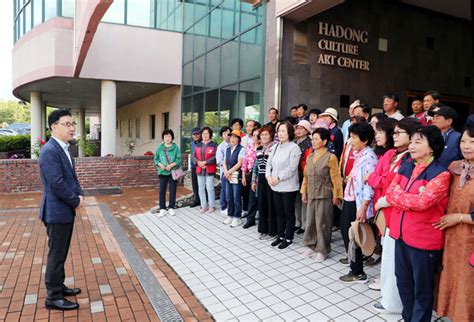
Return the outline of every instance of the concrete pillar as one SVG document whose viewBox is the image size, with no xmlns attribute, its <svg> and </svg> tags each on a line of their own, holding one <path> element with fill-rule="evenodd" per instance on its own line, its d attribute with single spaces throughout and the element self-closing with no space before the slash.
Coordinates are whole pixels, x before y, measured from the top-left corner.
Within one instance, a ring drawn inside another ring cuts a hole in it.
<svg viewBox="0 0 474 322">
<path fill-rule="evenodd" d="M 47 122 L 47 118 L 46 111 L 47 113 L 46 103 L 42 101 L 41 104 L 41 136 L 43 140 L 46 140 Z"/>
<path fill-rule="evenodd" d="M 30 96 L 31 108 L 31 149 L 32 153 L 31 158 L 36 160 L 36 157 L 33 152 L 37 141 L 38 137 L 42 137 L 41 128 L 41 110 L 42 106 L 41 93 L 37 92 L 31 92 Z"/>
<path fill-rule="evenodd" d="M 101 156 L 106 156 L 107 154 L 111 154 L 116 155 L 116 83 L 113 81 L 103 80 L 101 83 Z"/>
<path fill-rule="evenodd" d="M 86 138 L 87 132 L 86 134 L 85 127 L 85 110 L 86 109 L 82 108 L 78 110 L 77 115 L 77 122 L 76 135 L 81 138 Z M 84 152 L 79 146 L 78 155 L 79 153 L 79 157 L 84 157 Z"/>
</svg>

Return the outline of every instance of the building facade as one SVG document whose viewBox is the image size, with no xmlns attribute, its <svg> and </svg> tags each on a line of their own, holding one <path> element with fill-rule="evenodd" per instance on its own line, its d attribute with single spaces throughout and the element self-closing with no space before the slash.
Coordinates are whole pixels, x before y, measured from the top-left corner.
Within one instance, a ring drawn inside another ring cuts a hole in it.
<svg viewBox="0 0 474 322">
<path fill-rule="evenodd" d="M 183 151 L 188 150 L 192 127 L 209 125 L 216 131 L 235 117 L 264 121 L 269 107 L 279 107 L 282 116 L 287 115 L 289 107 L 303 102 L 312 108 L 336 107 L 344 120 L 350 101 L 358 98 L 374 107 L 381 107 L 383 93 L 394 92 L 400 96 L 402 111 L 410 115 L 409 106 L 414 96 L 431 89 L 440 91 L 445 102 L 456 108 L 462 117 L 474 112 L 473 65 L 473 30 L 471 0 L 455 0 L 451 6 L 444 1 L 334 0 L 101 0 L 81 1 L 69 0 L 14 0 L 13 92 L 15 96 L 32 104 L 32 141 L 45 136 L 46 123 L 45 106 L 70 108 L 76 115 L 79 124 L 77 132 L 85 136 L 85 124 L 91 117 L 101 142 L 101 155 L 123 155 L 128 153 L 127 143 L 134 140 L 136 156 L 156 149 L 161 140 L 161 132 L 166 128 L 172 128 Z"/>
</svg>

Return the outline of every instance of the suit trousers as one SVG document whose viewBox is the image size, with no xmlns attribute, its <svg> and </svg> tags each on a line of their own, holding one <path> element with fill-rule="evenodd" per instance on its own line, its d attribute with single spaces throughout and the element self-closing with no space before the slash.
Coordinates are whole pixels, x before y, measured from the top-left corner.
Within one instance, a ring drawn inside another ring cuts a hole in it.
<svg viewBox="0 0 474 322">
<path fill-rule="evenodd" d="M 45 283 L 47 291 L 47 300 L 57 300 L 63 298 L 62 291 L 67 288 L 64 284 L 65 276 L 64 266 L 68 253 L 71 241 L 74 223 L 74 222 L 65 224 L 55 223 L 45 223 L 47 230 L 49 251 L 47 261 L 45 276 Z"/>
<path fill-rule="evenodd" d="M 258 228 L 258 232 L 262 234 L 267 234 L 274 237 L 277 233 L 277 224 L 276 215 L 273 197 L 273 191 L 269 185 L 265 176 L 265 174 L 259 174 L 258 177 L 257 188 L 258 198 L 258 207 L 259 217 Z"/>
<path fill-rule="evenodd" d="M 307 205 L 307 215 L 305 231 L 303 242 L 305 246 L 315 246 L 315 251 L 319 252 L 326 256 L 331 252 L 331 241 L 333 218 L 333 204 L 331 198 L 326 198 L 324 199 L 309 199 Z"/>
</svg>

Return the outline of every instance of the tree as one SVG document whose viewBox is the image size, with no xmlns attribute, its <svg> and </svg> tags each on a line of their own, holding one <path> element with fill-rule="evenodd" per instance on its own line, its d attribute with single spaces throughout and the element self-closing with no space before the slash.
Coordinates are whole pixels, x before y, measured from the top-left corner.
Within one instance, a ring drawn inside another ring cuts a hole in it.
<svg viewBox="0 0 474 322">
<path fill-rule="evenodd" d="M 17 101 L 11 100 L 0 100 L 0 123 L 5 123 L 9 124 L 14 123 L 30 123 L 30 104 L 28 103 L 21 105 Z"/>
</svg>

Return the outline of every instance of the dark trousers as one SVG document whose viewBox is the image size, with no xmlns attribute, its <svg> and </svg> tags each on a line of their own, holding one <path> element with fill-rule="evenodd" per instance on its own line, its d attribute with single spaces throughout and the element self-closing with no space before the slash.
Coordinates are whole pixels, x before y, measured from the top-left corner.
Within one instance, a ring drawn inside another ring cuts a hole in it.
<svg viewBox="0 0 474 322">
<path fill-rule="evenodd" d="M 177 186 L 177 181 L 173 179 L 171 175 L 159 175 L 160 189 L 160 202 L 159 200 L 160 205 L 160 209 L 166 209 L 166 192 L 168 184 L 169 184 L 170 190 L 169 207 L 167 208 L 174 209 L 175 207 L 176 196 Z"/>
<path fill-rule="evenodd" d="M 288 240 L 293 240 L 294 236 L 295 218 L 295 202 L 297 191 L 291 192 L 279 192 L 273 191 L 273 196 L 275 205 L 277 221 L 277 228 L 278 236 L 283 239 L 284 238 Z"/>
<path fill-rule="evenodd" d="M 335 206 L 333 208 L 333 227 L 340 227 L 341 209 L 339 207 Z"/>
<path fill-rule="evenodd" d="M 227 210 L 227 215 L 233 217 L 240 218 L 241 216 L 242 208 L 241 201 L 242 189 L 242 185 L 240 181 L 236 184 L 232 184 L 228 182 L 226 185 Z"/>
<path fill-rule="evenodd" d="M 265 177 L 265 174 L 259 174 L 258 179 L 257 185 L 258 201 L 259 221 L 258 226 L 258 232 L 264 234 L 268 234 L 272 236 L 275 236 L 277 232 L 276 214 L 273 200 L 272 191 Z"/>
<path fill-rule="evenodd" d="M 341 212 L 340 221 L 340 227 L 341 233 L 346 251 L 347 252 L 349 244 L 349 229 L 351 226 L 351 222 L 356 220 L 356 201 L 343 201 L 343 207 Z M 363 267 L 363 255 L 360 247 L 357 247 L 355 253 L 355 262 L 351 261 L 350 266 L 352 273 L 356 275 L 364 274 Z"/>
<path fill-rule="evenodd" d="M 194 200 L 193 203 L 195 205 L 200 205 L 200 201 L 198 189 L 198 183 L 196 169 L 195 167 L 191 167 L 191 176 L 193 195 Z"/>
<path fill-rule="evenodd" d="M 68 253 L 71 241 L 74 223 L 73 221 L 72 223 L 62 224 L 51 224 L 53 223 L 46 224 L 48 239 L 48 245 L 49 249 L 45 275 L 45 283 L 47 291 L 47 300 L 57 300 L 63 298 L 62 291 L 67 288 L 64 284 L 65 276 L 64 266 Z"/>
<path fill-rule="evenodd" d="M 405 321 L 431 321 L 434 297 L 435 277 L 441 262 L 442 254 L 441 250 L 434 251 L 417 249 L 405 244 L 403 240 L 397 239 L 395 245 L 395 274 L 397 278 L 397 283 L 398 289 L 403 306 L 402 316 Z M 473 287 L 471 286 L 465 285 L 465 287 Z"/>
<path fill-rule="evenodd" d="M 226 190 L 226 185 L 228 184 L 228 180 L 226 179 L 224 175 L 221 175 L 221 180 L 220 199 L 219 197 L 220 201 L 221 210 L 223 210 L 227 209 Z"/>
<path fill-rule="evenodd" d="M 247 184 L 247 186 L 243 186 L 242 184 L 242 210 L 248 212 L 249 210 L 249 196 L 250 184 Z M 247 182 L 249 182 L 248 180 Z"/>
<path fill-rule="evenodd" d="M 248 195 L 248 207 L 247 222 L 255 222 L 255 219 L 258 208 L 258 200 L 256 192 L 254 192 L 251 188 L 251 183 L 252 173 L 246 173 L 246 177 L 247 187 L 249 188 L 247 193 Z"/>
</svg>

